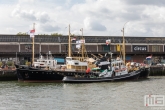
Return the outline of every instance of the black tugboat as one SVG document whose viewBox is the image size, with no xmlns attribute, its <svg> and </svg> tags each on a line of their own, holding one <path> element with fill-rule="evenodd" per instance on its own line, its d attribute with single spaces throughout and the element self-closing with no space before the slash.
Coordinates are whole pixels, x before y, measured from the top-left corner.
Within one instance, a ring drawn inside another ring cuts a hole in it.
<svg viewBox="0 0 165 110">
<path fill-rule="evenodd" d="M 19 81 L 34 82 L 51 82 L 62 79 L 63 77 L 63 76 L 56 73 L 58 72 L 54 70 L 60 67 L 60 65 L 58 65 L 56 60 L 52 57 L 51 53 L 50 52 L 47 54 L 47 58 L 44 58 L 41 54 L 39 59 L 37 59 L 37 61 L 33 63 L 33 67 L 24 65 L 18 65 L 16 64 L 17 77 Z"/>
</svg>

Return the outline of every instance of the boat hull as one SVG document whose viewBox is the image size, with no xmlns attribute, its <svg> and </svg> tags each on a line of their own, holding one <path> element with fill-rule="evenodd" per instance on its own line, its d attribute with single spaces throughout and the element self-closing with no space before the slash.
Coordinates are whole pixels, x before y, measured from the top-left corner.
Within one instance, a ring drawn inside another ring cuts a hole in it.
<svg viewBox="0 0 165 110">
<path fill-rule="evenodd" d="M 123 75 L 119 76 L 111 77 L 76 77 L 68 76 L 64 77 L 62 81 L 65 83 L 85 83 L 100 82 L 107 82 L 122 81 L 137 80 L 139 78 L 141 71 L 142 70 L 136 70 L 138 71 L 134 71 L 128 74 Z"/>
<path fill-rule="evenodd" d="M 114 77 L 98 78 L 98 73 L 90 72 L 89 71 L 88 75 L 87 75 L 85 71 L 66 71 L 59 70 L 61 71 L 53 70 L 45 70 L 37 68 L 25 67 L 18 67 L 17 70 L 17 75 L 18 81 L 29 82 L 101 82 L 114 81 L 131 80 L 137 79 L 140 78 L 147 78 L 148 76 L 148 69 L 142 69 L 135 71 L 134 71 L 129 74 Z M 86 76 L 94 76 L 96 78 L 89 78 Z M 67 76 L 67 79 L 64 80 L 64 77 Z"/>
<path fill-rule="evenodd" d="M 63 79 L 64 76 L 61 75 L 56 72 L 58 71 L 44 70 L 38 70 L 22 69 L 17 69 L 17 77 L 19 81 L 30 82 L 54 82 L 59 80 L 59 81 Z"/>
<path fill-rule="evenodd" d="M 83 72 L 77 71 L 66 71 L 58 70 L 60 71 L 54 70 L 45 70 L 37 68 L 26 67 L 22 66 L 23 67 L 17 67 L 16 72 L 17 70 L 17 75 L 18 81 L 29 82 L 62 82 L 63 77 L 66 76 L 82 76 L 86 75 L 86 72 L 84 71 L 85 72 L 81 71 Z M 94 73 L 89 73 L 89 75 L 90 75 Z"/>
<path fill-rule="evenodd" d="M 142 79 L 148 78 L 148 77 L 150 73 L 150 68 L 148 67 L 143 67 L 145 68 L 141 68 L 141 72 L 139 78 Z"/>
</svg>

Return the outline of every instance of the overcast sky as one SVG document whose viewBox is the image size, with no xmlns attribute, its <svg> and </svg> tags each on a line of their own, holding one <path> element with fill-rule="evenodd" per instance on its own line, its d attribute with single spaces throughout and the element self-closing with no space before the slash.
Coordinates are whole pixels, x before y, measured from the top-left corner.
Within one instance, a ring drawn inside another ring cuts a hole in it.
<svg viewBox="0 0 165 110">
<path fill-rule="evenodd" d="M 68 26 L 70 23 L 71 29 L 71 33 L 77 35 L 81 35 L 80 28 L 83 28 L 83 32 L 85 36 L 123 36 L 121 31 L 124 26 L 125 32 L 125 36 L 131 36 L 154 37 L 165 37 L 165 0 L 0 0 L 0 34 L 16 34 L 19 32 L 27 32 L 33 28 L 33 23 L 36 23 L 35 27 L 36 31 L 36 34 L 44 34 L 59 33 L 64 35 L 68 35 Z"/>
</svg>

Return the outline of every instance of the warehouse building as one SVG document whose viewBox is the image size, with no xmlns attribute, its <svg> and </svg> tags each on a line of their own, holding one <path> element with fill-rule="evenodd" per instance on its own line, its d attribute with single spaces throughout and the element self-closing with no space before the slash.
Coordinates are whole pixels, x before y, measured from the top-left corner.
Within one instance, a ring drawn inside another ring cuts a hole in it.
<svg viewBox="0 0 165 110">
<path fill-rule="evenodd" d="M 164 62 L 165 57 L 165 38 L 161 37 L 141 37 L 129 36 L 125 36 L 125 41 L 126 57 L 126 61 L 130 61 L 143 62 L 146 58 L 148 56 L 152 55 L 152 58 L 154 62 Z M 0 59 L 1 61 L 12 60 L 31 60 L 32 52 L 32 39 L 27 35 L 0 35 Z M 123 37 L 121 36 L 83 36 L 85 40 L 85 44 L 86 50 L 88 55 L 95 54 L 95 55 L 100 54 L 104 55 L 106 53 L 110 51 L 112 52 L 114 57 L 116 57 L 121 54 L 120 53 L 120 45 L 121 47 L 123 41 Z M 44 54 L 48 53 L 50 50 L 54 57 L 65 57 L 67 56 L 68 44 L 68 36 L 61 36 L 41 35 L 36 35 L 34 39 L 35 39 L 35 58 L 39 57 L 39 53 Z M 82 36 L 73 36 L 72 38 L 74 38 L 72 41 L 72 54 L 74 55 L 78 54 L 78 50 L 76 47 L 76 41 L 82 38 Z M 110 45 L 106 45 L 105 41 L 108 39 L 112 40 L 111 41 Z"/>
</svg>

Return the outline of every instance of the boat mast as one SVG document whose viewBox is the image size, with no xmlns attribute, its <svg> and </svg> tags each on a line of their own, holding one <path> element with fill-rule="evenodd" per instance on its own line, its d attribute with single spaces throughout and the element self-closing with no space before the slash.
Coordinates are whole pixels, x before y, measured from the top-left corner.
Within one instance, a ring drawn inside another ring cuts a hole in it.
<svg viewBox="0 0 165 110">
<path fill-rule="evenodd" d="M 69 33 L 68 46 L 68 57 L 71 57 L 71 43 L 70 30 L 70 23 L 69 25 Z"/>
<path fill-rule="evenodd" d="M 83 61 L 86 57 L 87 59 L 88 57 L 85 46 L 85 40 L 83 36 L 83 28 L 80 29 L 80 30 L 82 33 L 81 46 L 80 50 L 78 50 L 82 52 L 81 53 L 82 55 L 81 56 Z"/>
<path fill-rule="evenodd" d="M 122 47 L 123 59 L 125 65 L 125 55 L 126 57 L 125 50 L 125 44 L 124 31 L 124 27 L 126 24 L 126 23 L 130 22 L 128 21 L 124 24 L 123 28 L 122 33 L 123 31 L 123 43 Z"/>
<path fill-rule="evenodd" d="M 34 62 L 34 35 L 32 38 L 32 66 Z M 35 30 L 35 23 L 33 23 L 33 30 Z"/>
<path fill-rule="evenodd" d="M 125 45 L 124 32 L 124 26 L 123 28 L 123 47 L 122 45 L 123 53 L 123 59 L 125 65 Z"/>
<path fill-rule="evenodd" d="M 82 57 L 84 60 L 84 42 L 82 44 Z M 82 40 L 84 41 L 83 36 L 83 28 L 81 28 L 82 36 Z"/>
</svg>

